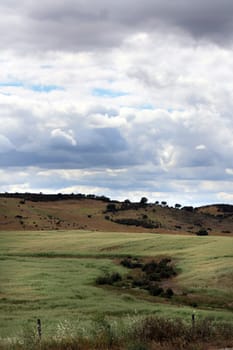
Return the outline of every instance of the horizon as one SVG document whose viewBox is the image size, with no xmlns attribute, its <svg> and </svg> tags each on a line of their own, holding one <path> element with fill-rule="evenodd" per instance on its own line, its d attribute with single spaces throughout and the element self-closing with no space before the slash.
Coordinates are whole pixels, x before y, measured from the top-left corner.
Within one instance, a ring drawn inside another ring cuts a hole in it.
<svg viewBox="0 0 233 350">
<path fill-rule="evenodd" d="M 79 196 L 83 196 L 84 199 L 89 199 L 93 200 L 97 199 L 104 198 L 108 201 L 112 202 L 116 201 L 117 202 L 123 202 L 127 200 L 128 200 L 132 203 L 140 203 L 142 197 L 137 200 L 134 200 L 134 201 L 129 198 L 120 199 L 109 197 L 103 194 L 102 195 L 98 195 L 87 193 L 66 193 L 44 192 L 9 192 L 0 192 L 0 197 L 4 198 L 5 197 L 13 198 L 17 198 L 17 196 L 21 196 L 20 197 L 33 195 L 40 196 L 74 196 Z M 151 205 L 155 204 L 159 206 L 167 207 L 171 208 L 175 207 L 176 204 L 180 205 L 180 210 L 184 207 L 189 206 L 194 208 L 212 206 L 218 206 L 225 205 L 230 206 L 233 204 L 227 203 L 210 203 L 198 205 L 194 205 L 191 203 L 187 203 L 185 204 L 174 201 L 172 204 L 166 201 L 162 200 L 158 200 L 158 199 L 154 201 L 147 197 L 146 198 L 147 202 L 145 203 Z M 162 203 L 166 203 L 167 204 L 162 204 Z M 28 200 L 30 199 L 25 199 Z"/>
</svg>

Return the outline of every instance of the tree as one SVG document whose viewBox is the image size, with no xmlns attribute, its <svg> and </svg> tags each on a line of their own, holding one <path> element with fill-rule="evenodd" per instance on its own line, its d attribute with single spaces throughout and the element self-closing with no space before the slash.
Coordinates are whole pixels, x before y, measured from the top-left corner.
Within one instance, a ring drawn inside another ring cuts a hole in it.
<svg viewBox="0 0 233 350">
<path fill-rule="evenodd" d="M 140 201 L 140 204 L 144 205 L 147 204 L 148 200 L 146 197 L 142 197 Z"/>
<path fill-rule="evenodd" d="M 131 203 L 129 199 L 125 199 L 124 202 L 126 204 L 130 204 Z"/>
<path fill-rule="evenodd" d="M 182 208 L 181 207 L 181 204 L 177 204 L 179 203 L 175 204 L 175 208 L 178 209 Z"/>
<path fill-rule="evenodd" d="M 116 205 L 112 203 L 108 204 L 107 203 L 106 211 L 109 212 L 115 212 L 116 210 Z"/>
</svg>

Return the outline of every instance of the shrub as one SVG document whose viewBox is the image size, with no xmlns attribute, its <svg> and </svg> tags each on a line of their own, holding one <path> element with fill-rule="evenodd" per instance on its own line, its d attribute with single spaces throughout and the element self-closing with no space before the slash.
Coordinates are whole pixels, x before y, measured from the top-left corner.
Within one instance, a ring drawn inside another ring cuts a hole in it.
<svg viewBox="0 0 233 350">
<path fill-rule="evenodd" d="M 131 258 L 126 258 L 124 259 L 120 262 L 122 266 L 129 268 L 129 269 L 140 268 L 144 265 L 137 259 L 132 260 Z"/>
<path fill-rule="evenodd" d="M 106 208 L 106 212 L 115 212 L 116 210 L 116 205 L 114 203 L 111 203 L 107 204 Z"/>
<path fill-rule="evenodd" d="M 170 298 L 173 296 L 174 292 L 169 288 L 165 291 L 161 288 L 154 282 L 159 282 L 163 279 L 167 279 L 177 274 L 175 270 L 174 270 L 173 266 L 167 264 L 171 261 L 169 258 L 163 258 L 159 263 L 153 260 L 144 264 L 136 258 L 134 261 L 131 257 L 129 257 L 122 260 L 121 263 L 124 266 L 130 269 L 137 268 L 141 268 L 142 274 L 139 276 L 132 275 L 127 277 L 128 282 L 127 285 L 133 287 L 137 287 L 146 290 L 148 290 L 151 295 L 157 296 L 159 295 L 163 297 Z"/>
<path fill-rule="evenodd" d="M 113 222 L 124 225 L 135 226 L 140 226 L 145 228 L 152 229 L 161 227 L 161 224 L 157 222 L 155 222 L 151 220 L 138 219 L 130 218 L 121 218 L 113 220 Z"/>
<path fill-rule="evenodd" d="M 112 273 L 111 275 L 107 274 L 106 274 L 103 276 L 98 277 L 96 280 L 96 284 L 99 285 L 106 285 L 104 284 L 112 285 L 117 282 L 121 281 L 122 279 L 121 275 L 120 274 L 116 272 L 117 273 Z"/>
<path fill-rule="evenodd" d="M 142 269 L 146 274 L 150 274 L 154 272 L 157 272 L 158 266 L 157 262 L 155 262 L 154 260 L 150 262 L 145 264 L 143 267 L 143 269 Z"/>
<path fill-rule="evenodd" d="M 184 336 L 187 332 L 184 323 L 178 320 L 175 321 L 156 317 L 148 317 L 136 327 L 135 338 L 142 340 L 145 342 L 150 341 L 159 341 L 157 342 L 171 341 L 176 338 Z"/>
<path fill-rule="evenodd" d="M 149 285 L 148 280 L 143 277 L 141 278 L 134 278 L 132 282 L 132 286 L 135 287 L 143 288 L 144 289 L 148 289 L 149 287 Z"/>
<path fill-rule="evenodd" d="M 154 296 L 158 296 L 162 295 L 164 291 L 163 288 L 162 288 L 157 285 L 153 285 L 149 287 L 149 293 Z"/>
<path fill-rule="evenodd" d="M 195 234 L 199 236 L 204 236 L 208 235 L 208 231 L 205 229 L 201 229 Z"/>
<path fill-rule="evenodd" d="M 156 272 L 153 273 L 149 275 L 149 280 L 152 281 L 160 281 L 161 280 L 161 276 L 160 273 Z"/>
<path fill-rule="evenodd" d="M 172 298 L 172 297 L 174 294 L 173 290 L 170 288 L 169 288 L 165 291 L 164 296 L 164 297 L 168 298 Z"/>
<path fill-rule="evenodd" d="M 188 211 L 189 212 L 193 212 L 194 210 L 195 209 L 191 206 L 184 206 L 184 208 L 183 206 L 181 210 Z"/>
</svg>

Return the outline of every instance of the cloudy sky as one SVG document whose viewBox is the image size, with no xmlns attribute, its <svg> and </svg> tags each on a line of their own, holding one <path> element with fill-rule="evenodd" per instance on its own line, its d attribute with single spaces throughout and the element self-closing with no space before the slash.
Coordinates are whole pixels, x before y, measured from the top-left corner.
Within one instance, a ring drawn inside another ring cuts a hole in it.
<svg viewBox="0 0 233 350">
<path fill-rule="evenodd" d="M 144 195 L 151 201 L 167 200 L 169 204 L 179 203 L 197 205 L 222 202 L 233 203 L 233 4 L 233 0 L 117 0 L 1 0 L 0 9 L 0 192 L 37 192 L 92 193 L 118 199 L 138 200 Z"/>
</svg>

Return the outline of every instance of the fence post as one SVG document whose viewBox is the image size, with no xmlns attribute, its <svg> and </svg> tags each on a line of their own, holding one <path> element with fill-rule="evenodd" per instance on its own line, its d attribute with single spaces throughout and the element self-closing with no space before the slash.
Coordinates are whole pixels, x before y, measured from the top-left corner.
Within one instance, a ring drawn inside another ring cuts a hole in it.
<svg viewBox="0 0 233 350">
<path fill-rule="evenodd" d="M 39 340 L 41 340 L 42 333 L 41 324 L 41 320 L 39 319 L 37 319 L 37 328 Z"/>
<path fill-rule="evenodd" d="M 192 328 L 194 331 L 195 325 L 195 311 L 193 311 L 192 316 Z"/>
</svg>

